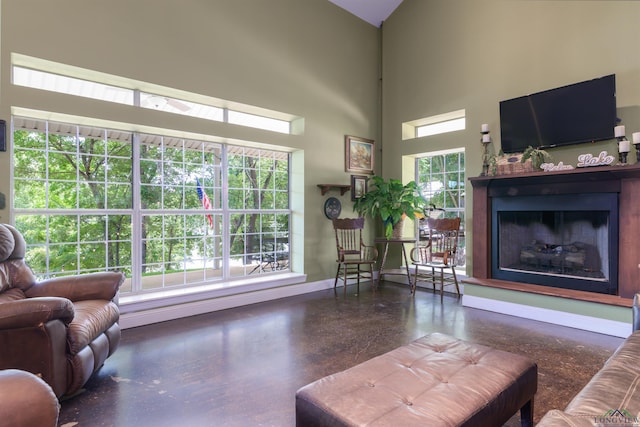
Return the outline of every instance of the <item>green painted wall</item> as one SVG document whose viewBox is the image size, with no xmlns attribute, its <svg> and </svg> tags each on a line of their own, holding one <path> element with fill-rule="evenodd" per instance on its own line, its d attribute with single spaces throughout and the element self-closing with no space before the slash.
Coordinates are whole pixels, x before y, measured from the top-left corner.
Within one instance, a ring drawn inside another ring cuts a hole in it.
<svg viewBox="0 0 640 427">
<path fill-rule="evenodd" d="M 335 273 L 335 246 L 331 224 L 323 215 L 322 208 L 325 199 L 330 196 L 342 198 L 345 216 L 351 213 L 350 194 L 331 193 L 321 197 L 318 183 L 350 184 L 350 174 L 344 171 L 344 134 L 379 140 L 379 30 L 325 0 L 121 0 L 99 1 L 69 0 L 2 0 L 1 6 L 0 85 L 0 119 L 10 120 L 12 106 L 148 126 L 153 129 L 168 129 L 231 140 L 253 141 L 294 151 L 294 225 L 293 235 L 297 237 L 295 271 L 307 273 L 311 281 L 333 277 Z M 12 52 L 173 88 L 284 112 L 305 118 L 305 132 L 301 135 L 284 135 L 240 127 L 13 86 L 10 82 L 10 56 Z M 10 153 L 0 153 L 0 192 L 10 196 Z M 11 222 L 11 210 L 0 210 L 0 222 Z"/>
<path fill-rule="evenodd" d="M 348 184 L 350 174 L 344 171 L 344 134 L 376 139 L 376 171 L 387 177 L 412 177 L 411 158 L 418 154 L 458 147 L 466 148 L 468 177 L 480 174 L 479 124 L 489 122 L 496 147 L 499 143 L 498 101 L 611 73 L 617 74 L 619 115 L 630 133 L 640 129 L 640 56 L 636 53 L 640 35 L 635 22 L 640 14 L 640 1 L 405 0 L 379 30 L 325 0 L 116 0 L 105 2 L 74 0 L 0 0 L 0 119 L 9 120 L 13 106 L 137 124 L 222 138 L 255 141 L 295 151 L 295 233 L 304 242 L 297 251 L 305 257 L 295 268 L 308 274 L 309 280 L 328 279 L 335 274 L 335 251 L 330 222 L 323 217 L 321 206 L 329 195 L 342 198 L 344 217 L 352 214 L 349 194 L 332 193 L 321 197 L 316 183 Z M 305 118 L 305 134 L 289 136 L 153 112 L 11 86 L 9 57 L 13 52 L 297 115 Z M 467 114 L 467 130 L 401 142 L 401 122 L 464 108 Z M 615 151 L 614 142 L 551 151 L 555 161 L 574 163 L 578 152 Z M 0 152 L 0 192 L 10 196 L 10 154 Z M 467 211 L 468 231 L 471 225 L 471 190 L 468 186 Z M 11 221 L 11 210 L 0 210 L 0 222 Z M 370 238 L 376 233 L 369 224 Z"/>
<path fill-rule="evenodd" d="M 445 0 L 405 0 L 383 25 L 382 33 L 383 123 L 382 133 L 383 157 L 382 171 L 385 176 L 411 176 L 406 167 L 408 158 L 424 153 L 461 147 L 466 151 L 468 177 L 478 176 L 481 171 L 480 127 L 482 123 L 489 123 L 496 153 L 500 143 L 499 120 L 499 101 L 609 74 L 616 73 L 618 114 L 626 126 L 628 138 L 640 129 L 640 57 L 637 53 L 640 40 L 637 21 L 640 16 L 640 2 L 626 1 Z M 466 129 L 448 134 L 401 141 L 401 123 L 460 109 L 466 109 Z M 615 140 L 549 150 L 555 163 L 576 164 L 578 153 L 597 153 L 603 150 L 617 154 Z M 471 248 L 472 218 L 471 185 L 467 184 L 466 198 L 467 248 Z M 472 263 L 470 250 L 466 270 L 471 273 Z M 631 162 L 635 162 L 635 154 L 632 149 Z"/>
</svg>

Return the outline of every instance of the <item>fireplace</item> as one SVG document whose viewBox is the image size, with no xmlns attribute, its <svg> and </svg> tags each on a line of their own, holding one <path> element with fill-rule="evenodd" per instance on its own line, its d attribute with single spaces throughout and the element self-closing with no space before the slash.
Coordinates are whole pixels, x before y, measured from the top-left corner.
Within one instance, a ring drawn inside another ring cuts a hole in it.
<svg viewBox="0 0 640 427">
<path fill-rule="evenodd" d="M 492 277 L 497 279 L 606 294 L 617 295 L 618 235 L 618 193 L 583 194 L 496 197 L 492 201 L 492 244 L 491 265 Z"/>
<path fill-rule="evenodd" d="M 472 267 L 470 276 L 464 282 L 469 284 L 630 307 L 634 296 L 640 289 L 640 162 L 632 165 L 592 167 L 550 172 L 534 172 L 496 176 L 482 176 L 470 178 L 473 189 L 473 206 L 471 230 Z"/>
</svg>

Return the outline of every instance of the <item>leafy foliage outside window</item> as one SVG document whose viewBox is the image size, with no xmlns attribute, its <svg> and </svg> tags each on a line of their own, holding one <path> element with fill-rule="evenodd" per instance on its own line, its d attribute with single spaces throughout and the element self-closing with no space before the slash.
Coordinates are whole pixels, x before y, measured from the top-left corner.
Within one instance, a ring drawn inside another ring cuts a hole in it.
<svg viewBox="0 0 640 427">
<path fill-rule="evenodd" d="M 52 134 L 19 130 L 14 133 L 14 205 L 19 212 L 16 216 L 16 224 L 31 245 L 27 254 L 29 264 L 37 273 L 48 272 L 50 276 L 96 271 L 108 269 L 118 269 L 130 274 L 132 261 L 131 255 L 131 146 L 129 142 L 109 139 L 107 134 L 101 139 L 82 137 L 77 134 Z M 57 215 L 45 214 L 45 212 L 63 211 Z M 37 214 L 21 215 L 28 212 Z"/>
<path fill-rule="evenodd" d="M 288 154 L 146 134 L 136 135 L 124 132 L 84 128 L 79 126 L 22 119 L 18 121 L 28 127 L 14 131 L 14 204 L 17 226 L 23 233 L 28 244 L 27 262 L 40 277 L 77 274 L 91 271 L 122 270 L 129 278 L 122 292 L 150 290 L 172 286 L 199 284 L 213 280 L 271 271 L 259 267 L 263 259 L 276 256 L 275 241 L 281 242 L 278 257 L 288 261 L 289 249 Z M 212 204 L 206 210 L 197 192 L 198 181 Z M 133 179 L 136 166 L 140 177 L 139 184 Z M 223 190 L 226 184 L 229 190 L 228 204 Z M 288 268 L 288 262 L 281 262 L 277 269 Z M 135 271 L 141 271 L 141 277 L 132 277 Z"/>
<path fill-rule="evenodd" d="M 460 258 L 457 265 L 464 266 L 464 250 L 465 246 L 464 237 L 465 182 L 465 156 L 463 151 L 422 157 L 416 160 L 417 172 L 417 183 L 423 196 L 431 207 L 436 209 L 445 217 L 461 217 L 462 236 L 458 243 Z"/>
</svg>

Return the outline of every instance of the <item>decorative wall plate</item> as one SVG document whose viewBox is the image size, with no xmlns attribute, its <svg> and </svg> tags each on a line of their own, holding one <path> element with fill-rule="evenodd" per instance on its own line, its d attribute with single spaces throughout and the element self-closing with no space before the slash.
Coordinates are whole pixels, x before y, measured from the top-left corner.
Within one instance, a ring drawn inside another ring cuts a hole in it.
<svg viewBox="0 0 640 427">
<path fill-rule="evenodd" d="M 341 204 L 340 200 L 334 197 L 329 197 L 324 204 L 324 213 L 327 218 L 330 219 L 338 218 L 341 212 Z"/>
</svg>

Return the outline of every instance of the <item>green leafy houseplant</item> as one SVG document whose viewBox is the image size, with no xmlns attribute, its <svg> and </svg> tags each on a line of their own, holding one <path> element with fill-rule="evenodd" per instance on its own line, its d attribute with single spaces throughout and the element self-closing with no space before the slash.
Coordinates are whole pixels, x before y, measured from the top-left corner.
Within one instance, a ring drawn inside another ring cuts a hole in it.
<svg viewBox="0 0 640 427">
<path fill-rule="evenodd" d="M 379 217 L 383 222 L 386 239 L 392 238 L 393 234 L 393 228 L 397 224 L 406 216 L 411 218 L 423 216 L 424 207 L 426 206 L 426 201 L 419 193 L 417 185 L 414 180 L 404 185 L 400 180 L 392 179 L 385 181 L 382 177 L 376 176 L 372 176 L 369 180 L 369 191 L 354 202 L 354 210 L 362 216 L 369 216 L 373 218 Z"/>
<path fill-rule="evenodd" d="M 544 150 L 539 149 L 528 146 L 522 155 L 521 162 L 524 163 L 529 159 L 531 159 L 533 168 L 536 170 L 540 170 L 542 164 L 551 160 L 549 153 Z"/>
</svg>

